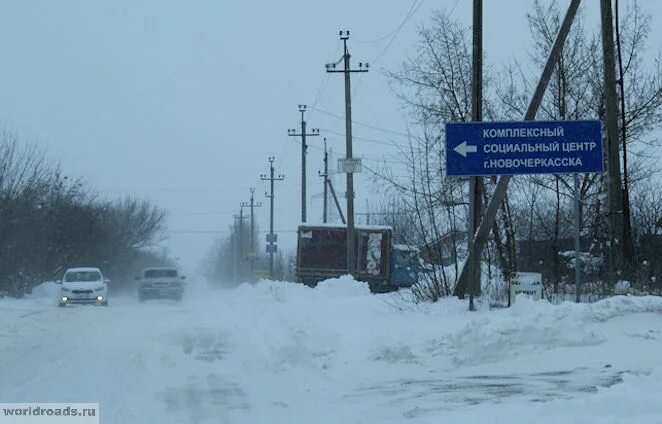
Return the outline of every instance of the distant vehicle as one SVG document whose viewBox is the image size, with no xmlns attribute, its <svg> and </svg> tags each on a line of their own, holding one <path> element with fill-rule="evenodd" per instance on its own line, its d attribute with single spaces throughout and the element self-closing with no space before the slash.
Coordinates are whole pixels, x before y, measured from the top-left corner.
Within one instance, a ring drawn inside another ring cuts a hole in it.
<svg viewBox="0 0 662 424">
<path fill-rule="evenodd" d="M 108 306 L 107 289 L 107 283 L 110 281 L 104 278 L 99 268 L 86 267 L 84 268 L 71 268 L 66 271 L 62 280 L 57 282 L 61 285 L 59 292 L 59 306 L 63 307 L 69 304 L 77 303 L 98 304 L 104 306 Z"/>
<path fill-rule="evenodd" d="M 139 281 L 138 290 L 138 296 L 140 302 L 150 299 L 163 299 L 165 298 L 174 299 L 179 302 L 183 297 L 185 282 L 185 276 L 180 276 L 177 268 L 161 267 L 159 268 L 150 268 L 144 269 L 142 275 L 135 279 Z"/>
<path fill-rule="evenodd" d="M 356 226 L 356 255 L 357 271 L 355 276 L 358 280 L 368 282 L 372 292 L 387 292 L 411 286 L 417 283 L 422 275 L 429 271 L 420 256 L 419 249 L 412 245 L 392 245 L 392 229 L 388 226 Z M 312 286 L 325 279 L 337 277 L 347 274 L 346 235 L 346 226 L 325 225 L 301 225 L 298 230 L 297 262 L 296 271 L 299 282 Z"/>
<path fill-rule="evenodd" d="M 347 233 L 345 226 L 322 225 L 317 226 L 301 225 L 298 230 L 297 265 L 296 270 L 299 281 L 307 285 L 312 286 L 325 279 L 348 274 L 346 247 Z M 392 231 L 390 227 L 382 226 L 372 226 L 368 227 L 356 226 L 356 279 L 369 283 L 372 292 L 386 292 L 396 289 L 390 284 L 391 270 L 391 243 Z"/>
</svg>

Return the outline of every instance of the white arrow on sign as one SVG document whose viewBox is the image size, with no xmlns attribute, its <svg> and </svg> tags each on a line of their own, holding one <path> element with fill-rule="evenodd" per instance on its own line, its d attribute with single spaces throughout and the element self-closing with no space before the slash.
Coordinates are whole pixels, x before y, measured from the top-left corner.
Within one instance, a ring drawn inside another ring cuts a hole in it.
<svg viewBox="0 0 662 424">
<path fill-rule="evenodd" d="M 477 146 L 473 145 L 468 145 L 466 141 L 464 141 L 453 149 L 453 150 L 461 155 L 466 158 L 467 157 L 467 153 L 476 153 L 477 151 Z"/>
</svg>

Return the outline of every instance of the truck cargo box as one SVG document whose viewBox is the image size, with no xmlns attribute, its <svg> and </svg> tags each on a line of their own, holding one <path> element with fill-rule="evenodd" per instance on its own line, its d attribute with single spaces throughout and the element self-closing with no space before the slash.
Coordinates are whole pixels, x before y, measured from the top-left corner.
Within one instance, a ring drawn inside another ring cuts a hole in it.
<svg viewBox="0 0 662 424">
<path fill-rule="evenodd" d="M 338 277 L 348 273 L 346 248 L 347 230 L 345 226 L 325 225 L 300 225 L 298 231 L 297 268 L 297 275 L 300 281 L 309 285 L 314 285 L 318 282 L 328 278 Z M 356 279 L 371 283 L 371 288 L 377 289 L 381 286 L 388 286 L 390 274 L 392 228 L 384 226 L 356 226 Z"/>
</svg>

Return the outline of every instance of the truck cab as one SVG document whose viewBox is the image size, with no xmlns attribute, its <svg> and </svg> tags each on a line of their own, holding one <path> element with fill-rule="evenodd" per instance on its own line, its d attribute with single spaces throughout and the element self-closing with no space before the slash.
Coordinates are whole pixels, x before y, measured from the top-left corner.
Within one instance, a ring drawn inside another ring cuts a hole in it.
<svg viewBox="0 0 662 424">
<path fill-rule="evenodd" d="M 423 260 L 420 255 L 420 251 L 418 247 L 410 245 L 398 244 L 394 244 L 391 253 L 391 285 L 398 288 L 410 287 L 418 282 L 422 273 L 426 272 Z"/>
</svg>

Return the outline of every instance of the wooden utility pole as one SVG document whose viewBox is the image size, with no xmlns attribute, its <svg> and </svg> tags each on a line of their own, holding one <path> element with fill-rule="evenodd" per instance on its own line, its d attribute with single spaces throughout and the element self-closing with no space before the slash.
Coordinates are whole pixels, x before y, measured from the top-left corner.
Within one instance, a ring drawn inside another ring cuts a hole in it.
<svg viewBox="0 0 662 424">
<path fill-rule="evenodd" d="M 351 102 L 351 91 L 350 74 L 354 72 L 368 72 L 368 64 L 359 63 L 359 69 L 351 69 L 350 64 L 350 55 L 348 50 L 347 43 L 350 35 L 349 31 L 339 31 L 340 38 L 343 42 L 344 48 L 343 60 L 344 66 L 342 70 L 336 70 L 337 63 L 327 64 L 326 71 L 330 73 L 343 73 L 345 82 L 345 98 L 346 150 L 346 160 L 348 164 L 353 157 L 352 146 L 352 125 Z M 346 192 L 347 208 L 347 262 L 348 272 L 351 276 L 356 274 L 355 233 L 354 210 L 354 200 L 355 196 L 353 178 L 353 172 L 347 172 L 347 188 Z"/>
<path fill-rule="evenodd" d="M 473 0 L 473 39 L 472 62 L 472 121 L 482 121 L 482 8 L 483 10 L 482 0 Z M 467 236 L 468 246 L 468 250 L 472 250 L 473 240 L 477 228 L 480 222 L 482 205 L 482 178 L 473 176 L 469 178 L 469 215 Z M 476 255 L 468 265 L 469 269 L 467 274 L 470 299 L 469 306 L 471 311 L 475 310 L 474 297 L 480 294 L 481 284 L 481 255 Z"/>
<path fill-rule="evenodd" d="M 630 182 L 628 166 L 627 133 L 628 123 L 626 117 L 625 90 L 621 33 L 620 29 L 619 4 L 619 0 L 615 0 L 614 6 L 615 10 L 615 25 L 616 43 L 618 63 L 618 83 L 620 95 L 621 141 L 623 160 L 623 189 L 622 193 L 623 209 L 623 262 L 627 270 L 635 263 L 635 250 L 632 232 L 630 195 Z"/>
<path fill-rule="evenodd" d="M 618 280 L 618 274 L 622 270 L 623 248 L 623 212 L 622 207 L 623 203 L 619 151 L 618 104 L 618 98 L 616 88 L 616 66 L 614 50 L 613 19 L 611 0 L 600 0 L 600 6 L 604 75 L 605 124 L 606 130 L 607 152 L 607 187 L 609 210 L 608 228 L 609 234 L 609 280 L 612 285 Z"/>
<path fill-rule="evenodd" d="M 328 167 L 328 154 L 327 147 L 326 138 L 324 138 L 324 157 L 323 161 L 324 165 L 324 169 L 323 173 L 318 171 L 319 176 L 323 178 L 323 223 L 327 224 L 328 218 L 328 185 L 327 183 L 329 174 Z"/>
<path fill-rule="evenodd" d="M 325 151 L 324 149 L 324 172 L 318 175 L 323 178 L 324 184 L 324 203 L 323 222 L 327 224 L 328 218 L 328 196 L 329 192 L 330 192 L 342 223 L 342 224 L 346 224 L 346 221 L 331 180 L 329 177 L 330 175 L 328 165 L 328 158 L 329 154 L 327 150 L 326 141 L 326 137 L 324 140 Z"/>
<path fill-rule="evenodd" d="M 338 212 L 341 219 L 342 224 L 346 224 L 346 221 L 341 207 L 334 189 L 331 180 L 327 178 L 327 183 L 335 204 Z"/>
<path fill-rule="evenodd" d="M 250 252 L 248 252 L 249 274 L 249 280 L 253 281 L 253 273 L 254 263 L 256 258 L 255 245 L 254 215 L 254 208 L 263 206 L 261 202 L 254 202 L 254 187 L 249 190 L 251 194 L 249 202 L 243 202 L 241 205 L 244 207 L 250 207 L 250 240 L 249 242 Z"/>
<path fill-rule="evenodd" d="M 306 188 L 306 177 L 307 173 L 306 168 L 307 145 L 306 140 L 306 136 L 319 136 L 319 129 L 312 129 L 312 133 L 306 133 L 306 128 L 307 124 L 304 117 L 307 106 L 305 105 L 298 105 L 301 116 L 301 132 L 297 133 L 295 129 L 288 129 L 288 136 L 300 136 L 302 148 L 301 154 L 302 166 L 301 189 L 301 222 L 304 223 L 307 221 L 307 216 L 306 207 L 307 203 Z"/>
<path fill-rule="evenodd" d="M 236 214 L 235 217 L 239 220 L 238 235 L 239 240 L 237 244 L 238 252 L 238 257 L 236 262 L 238 270 L 238 281 L 240 282 L 245 277 L 243 262 L 244 264 L 244 236 L 243 232 L 244 222 L 244 216 L 243 212 L 244 204 L 243 201 L 240 205 L 240 212 L 238 216 Z"/>
<path fill-rule="evenodd" d="M 232 278 L 235 283 L 239 281 L 238 274 L 238 265 L 237 260 L 238 256 L 238 252 L 237 233 L 236 235 L 237 227 L 237 221 L 240 215 L 233 214 L 234 221 L 231 230 L 231 239 L 232 261 Z"/>
<path fill-rule="evenodd" d="M 274 182 L 284 180 L 284 175 L 280 174 L 276 177 L 275 174 L 275 170 L 273 165 L 274 157 L 269 157 L 270 173 L 268 177 L 264 174 L 260 175 L 261 180 L 270 181 L 270 194 L 265 194 L 270 200 L 270 229 L 269 234 L 267 237 L 269 257 L 269 263 L 270 277 L 273 281 L 275 279 L 274 272 L 274 259 L 276 236 L 274 233 L 274 200 L 275 196 L 274 191 Z"/>
<path fill-rule="evenodd" d="M 506 198 L 508 185 L 512 176 L 503 176 L 499 179 L 475 234 L 472 247 L 468 252 L 467 257 L 458 277 L 454 295 L 463 297 L 467 289 L 468 274 L 469 268 L 468 264 L 473 263 L 476 257 L 480 257 L 496 218 L 499 207 Z M 550 54 L 524 117 L 524 120 L 534 120 L 552 75 L 562 51 L 565 42 L 581 0 L 572 0 L 551 50 Z"/>
</svg>

